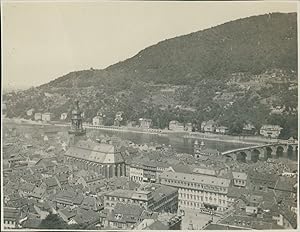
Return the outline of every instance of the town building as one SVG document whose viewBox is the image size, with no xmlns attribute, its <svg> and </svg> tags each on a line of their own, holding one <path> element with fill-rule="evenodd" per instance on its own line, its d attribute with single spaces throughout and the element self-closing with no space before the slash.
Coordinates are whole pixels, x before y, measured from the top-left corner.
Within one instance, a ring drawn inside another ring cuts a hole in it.
<svg viewBox="0 0 300 232">
<path fill-rule="evenodd" d="M 152 125 L 152 120 L 151 119 L 141 118 L 139 120 L 140 126 L 141 128 L 146 129 L 150 129 Z"/>
<path fill-rule="evenodd" d="M 130 180 L 137 182 L 150 182 L 155 183 L 153 182 L 158 182 L 159 178 L 159 175 L 165 171 L 174 171 L 172 167 L 166 163 L 152 161 L 144 160 L 139 161 L 141 162 L 136 162 L 129 164 L 129 176 Z"/>
<path fill-rule="evenodd" d="M 34 120 L 38 121 L 42 120 L 42 114 L 40 113 L 35 113 L 34 116 Z"/>
<path fill-rule="evenodd" d="M 98 143 L 91 141 L 79 141 L 70 147 L 65 154 L 65 161 L 70 164 L 80 169 L 89 170 L 95 171 L 96 173 L 101 174 L 106 178 L 111 178 L 117 176 L 117 177 L 126 175 L 125 168 L 125 162 L 123 157 L 121 153 L 114 145 L 110 144 Z"/>
<path fill-rule="evenodd" d="M 186 123 L 184 130 L 190 132 L 194 131 L 193 130 L 193 124 L 191 123 Z"/>
<path fill-rule="evenodd" d="M 28 110 L 27 109 L 26 114 L 28 116 L 32 116 L 34 112 L 34 109 L 33 108 Z"/>
<path fill-rule="evenodd" d="M 145 208 L 143 209 L 148 209 L 152 207 L 153 203 L 153 197 L 151 191 L 147 191 L 137 190 L 138 191 L 130 190 L 118 189 L 113 191 L 106 194 L 105 193 L 104 200 L 104 208 L 106 209 L 113 210 L 117 203 L 121 203 L 126 204 L 135 205 Z"/>
<path fill-rule="evenodd" d="M 214 177 L 218 176 L 219 171 L 218 173 L 218 171 L 214 169 L 202 168 L 194 168 L 193 171 L 194 174 L 198 174 L 210 176 L 216 176 Z"/>
<path fill-rule="evenodd" d="M 154 212 L 177 212 L 178 206 L 178 192 L 177 188 L 162 185 L 158 184 L 152 184 L 147 186 L 146 186 L 141 189 L 133 190 L 117 189 L 111 192 L 105 194 L 104 199 L 104 208 L 106 209 L 113 210 L 116 205 L 120 203 L 125 204 L 136 205 L 142 207 L 146 210 L 150 210 Z"/>
<path fill-rule="evenodd" d="M 143 166 L 142 165 L 132 164 L 129 167 L 129 176 L 130 180 L 137 182 L 143 182 L 144 172 Z"/>
<path fill-rule="evenodd" d="M 218 128 L 217 126 L 215 132 L 219 134 L 227 134 L 229 130 L 228 127 L 224 126 L 219 126 Z"/>
<path fill-rule="evenodd" d="M 153 200 L 153 205 L 149 209 L 152 211 L 162 213 L 160 212 L 176 213 L 178 209 L 178 189 L 173 187 L 161 185 L 159 184 L 151 184 L 142 188 L 145 191 L 150 191 L 152 192 Z"/>
<path fill-rule="evenodd" d="M 252 123 L 247 123 L 245 124 L 244 125 L 242 131 L 244 135 L 254 135 L 255 133 L 256 128 L 255 127 Z"/>
<path fill-rule="evenodd" d="M 214 133 L 216 129 L 217 125 L 217 123 L 213 120 L 208 120 L 210 121 L 205 121 L 201 123 L 201 131 L 210 133 Z"/>
<path fill-rule="evenodd" d="M 175 120 L 171 121 L 169 123 L 169 130 L 176 131 L 184 131 L 185 128 L 183 123 L 181 123 Z"/>
<path fill-rule="evenodd" d="M 61 207 L 81 205 L 83 201 L 84 197 L 84 195 L 71 189 L 70 190 L 66 190 L 60 191 L 55 195 L 53 201 L 58 208 Z"/>
<path fill-rule="evenodd" d="M 281 134 L 280 133 L 283 128 L 278 125 L 263 125 L 260 130 L 260 134 L 265 137 L 274 138 L 279 138 L 277 137 Z"/>
<path fill-rule="evenodd" d="M 43 113 L 41 117 L 42 117 L 41 120 L 47 122 L 51 121 L 51 119 L 53 114 L 48 112 L 44 113 Z"/>
<path fill-rule="evenodd" d="M 103 125 L 103 117 L 96 115 L 98 116 L 93 117 L 93 118 L 92 122 L 93 126 L 99 126 Z"/>
<path fill-rule="evenodd" d="M 114 210 L 109 213 L 105 221 L 104 225 L 107 227 L 114 229 L 118 229 L 127 230 L 134 229 L 135 227 L 139 222 L 142 214 L 144 210 L 141 206 L 135 205 L 129 205 L 118 203 L 114 208 Z"/>
<path fill-rule="evenodd" d="M 166 185 L 178 188 L 179 209 L 184 211 L 184 209 L 206 209 L 221 212 L 227 210 L 230 205 L 227 195 L 230 184 L 230 180 L 223 178 L 204 175 L 173 172 L 165 172 L 160 175 L 160 184 Z"/>
<path fill-rule="evenodd" d="M 285 106 L 282 107 L 280 106 L 273 107 L 272 105 L 270 114 L 280 114 L 278 115 L 283 114 L 284 110 L 285 110 Z"/>
<path fill-rule="evenodd" d="M 200 144 L 197 139 L 194 143 L 194 157 L 197 158 L 203 158 L 203 157 L 219 155 L 221 153 L 216 149 L 207 148 L 206 149 L 205 144 L 202 140 Z"/>
<path fill-rule="evenodd" d="M 68 115 L 68 113 L 62 113 L 60 117 L 60 120 L 66 120 Z"/>
<path fill-rule="evenodd" d="M 20 210 L 16 209 L 17 208 L 8 207 L 4 207 L 3 210 L 4 217 L 3 218 L 3 228 L 6 229 L 14 229 L 18 228 L 19 221 L 20 217 Z"/>
<path fill-rule="evenodd" d="M 181 230 L 182 216 L 177 216 L 176 214 L 166 213 L 160 213 L 160 214 L 144 211 L 142 215 L 141 214 L 141 219 L 142 221 L 134 228 L 137 230 L 155 230 L 159 231 L 166 230 Z"/>
<path fill-rule="evenodd" d="M 246 173 L 242 172 L 232 172 L 233 180 L 233 185 L 239 187 L 246 187 L 247 183 L 247 177 L 248 177 Z"/>
<path fill-rule="evenodd" d="M 123 121 L 123 116 L 124 112 L 120 111 L 121 112 L 117 112 L 115 117 L 114 124 L 116 126 L 120 126 L 122 121 Z"/>
<path fill-rule="evenodd" d="M 70 148 L 66 151 L 65 156 L 65 162 L 73 165 L 80 169 L 90 170 L 94 171 L 99 174 L 101 174 L 106 178 L 111 178 L 117 176 L 117 177 L 126 175 L 125 168 L 125 162 L 123 157 L 121 153 L 118 148 L 110 143 L 99 143 L 91 141 L 86 139 L 85 134 L 85 130 L 82 125 L 82 120 L 81 113 L 79 107 L 78 101 L 77 100 L 75 108 L 72 112 L 72 117 L 71 128 L 69 131 L 71 138 Z"/>
</svg>

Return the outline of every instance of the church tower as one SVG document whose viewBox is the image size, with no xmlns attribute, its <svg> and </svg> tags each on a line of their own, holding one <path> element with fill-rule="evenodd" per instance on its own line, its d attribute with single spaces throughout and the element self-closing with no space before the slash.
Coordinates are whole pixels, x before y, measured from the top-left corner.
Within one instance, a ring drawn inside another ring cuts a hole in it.
<svg viewBox="0 0 300 232">
<path fill-rule="evenodd" d="M 71 127 L 68 133 L 73 137 L 75 143 L 75 137 L 80 137 L 86 135 L 86 131 L 83 127 L 82 122 L 83 122 L 82 117 L 82 113 L 79 107 L 79 100 L 75 101 L 75 106 L 73 110 L 72 109 L 71 122 Z"/>
</svg>

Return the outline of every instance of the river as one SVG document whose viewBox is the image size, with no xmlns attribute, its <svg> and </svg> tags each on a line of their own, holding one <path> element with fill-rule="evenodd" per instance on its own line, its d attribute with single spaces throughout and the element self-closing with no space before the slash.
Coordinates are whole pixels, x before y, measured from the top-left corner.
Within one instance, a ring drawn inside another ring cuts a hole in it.
<svg viewBox="0 0 300 232">
<path fill-rule="evenodd" d="M 181 136 L 175 134 L 161 135 L 155 134 L 139 133 L 132 131 L 115 131 L 111 130 L 91 129 L 87 129 L 88 133 L 92 131 L 95 137 L 108 136 L 115 136 L 127 140 L 131 141 L 137 144 L 147 144 L 151 143 L 169 145 L 173 147 L 177 152 L 184 153 L 193 154 L 193 145 L 196 139 L 192 138 L 185 138 Z M 237 148 L 248 147 L 252 145 L 250 144 L 237 143 L 230 141 L 221 141 L 209 140 L 204 138 L 200 140 L 205 143 L 205 148 L 216 149 L 221 152 L 223 152 L 227 150 L 231 150 Z M 68 127 L 64 127 L 51 125 L 38 126 L 27 124 L 18 124 L 19 129 L 22 127 L 31 127 L 47 128 L 52 127 L 52 129 L 59 131 L 67 132 Z M 276 157 L 283 157 L 288 158 L 292 160 L 297 160 L 297 156 L 295 153 L 289 154 L 281 154 Z M 10 124 L 9 122 L 5 125 Z"/>
</svg>

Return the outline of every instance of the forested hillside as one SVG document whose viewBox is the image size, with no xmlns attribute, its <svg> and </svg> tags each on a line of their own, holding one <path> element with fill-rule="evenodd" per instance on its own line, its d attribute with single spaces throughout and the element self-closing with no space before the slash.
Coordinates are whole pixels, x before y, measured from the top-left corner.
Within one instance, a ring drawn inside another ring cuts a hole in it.
<svg viewBox="0 0 300 232">
<path fill-rule="evenodd" d="M 286 14 L 276 13 L 251 17 L 230 22 L 208 29 L 166 40 L 143 50 L 133 57 L 102 70 L 93 69 L 73 72 L 58 78 L 44 85 L 21 92 L 6 94 L 3 99 L 7 107 L 7 117 L 26 117 L 26 111 L 32 108 L 37 112 L 51 111 L 58 120 L 61 113 L 70 111 L 74 99 L 78 98 L 85 113 L 86 120 L 90 122 L 99 110 L 106 115 L 105 124 L 112 125 L 116 111 L 124 111 L 124 124 L 128 121 L 137 121 L 139 117 L 152 118 L 155 127 L 165 128 L 170 120 L 177 120 L 184 123 L 191 122 L 198 126 L 203 120 L 214 119 L 221 125 L 229 126 L 231 133 L 239 133 L 243 124 L 251 121 L 257 128 L 266 123 L 279 124 L 284 128 L 281 137 L 297 136 L 297 18 L 296 13 Z M 272 113 L 272 108 L 282 109 L 279 113 Z"/>
</svg>

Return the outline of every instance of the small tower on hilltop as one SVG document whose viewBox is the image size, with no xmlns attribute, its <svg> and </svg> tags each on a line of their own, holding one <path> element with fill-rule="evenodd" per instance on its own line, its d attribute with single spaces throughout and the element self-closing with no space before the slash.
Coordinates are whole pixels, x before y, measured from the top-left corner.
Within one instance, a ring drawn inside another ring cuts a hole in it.
<svg viewBox="0 0 300 232">
<path fill-rule="evenodd" d="M 75 102 L 75 106 L 73 110 L 72 109 L 71 122 L 71 127 L 69 131 L 70 136 L 71 135 L 78 136 L 82 136 L 86 134 L 86 130 L 83 127 L 82 121 L 83 123 L 82 117 L 82 113 L 79 107 L 79 102 L 77 99 Z"/>
</svg>

